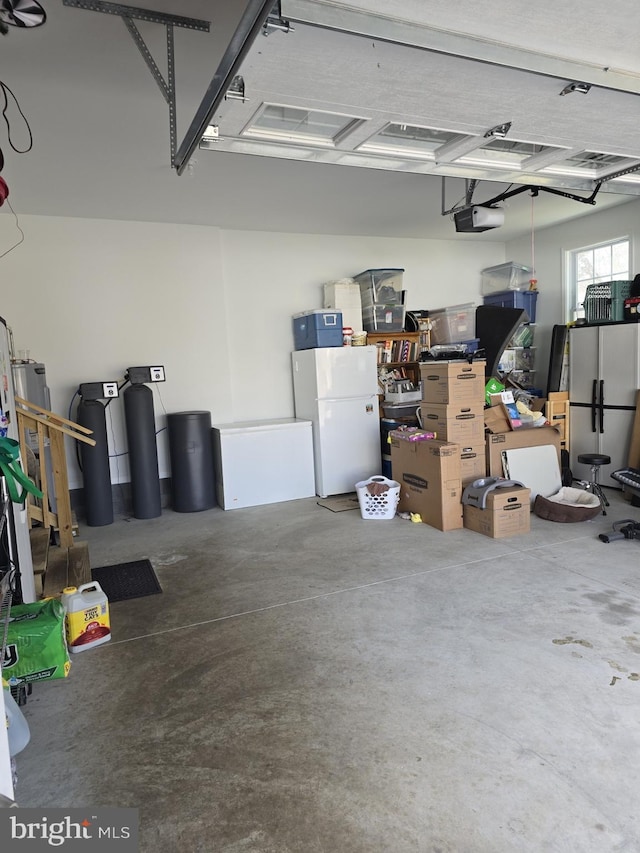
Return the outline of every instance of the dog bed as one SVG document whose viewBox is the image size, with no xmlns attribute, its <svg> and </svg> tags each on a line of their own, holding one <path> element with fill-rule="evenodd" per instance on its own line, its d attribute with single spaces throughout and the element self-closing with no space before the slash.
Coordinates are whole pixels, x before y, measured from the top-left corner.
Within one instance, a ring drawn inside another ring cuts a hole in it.
<svg viewBox="0 0 640 853">
<path fill-rule="evenodd" d="M 574 523 L 589 520 L 596 517 L 601 511 L 601 505 L 597 496 L 586 490 L 569 487 L 563 487 L 556 494 L 546 498 L 539 494 L 535 500 L 533 510 L 535 514 L 544 519 L 562 523 Z"/>
</svg>

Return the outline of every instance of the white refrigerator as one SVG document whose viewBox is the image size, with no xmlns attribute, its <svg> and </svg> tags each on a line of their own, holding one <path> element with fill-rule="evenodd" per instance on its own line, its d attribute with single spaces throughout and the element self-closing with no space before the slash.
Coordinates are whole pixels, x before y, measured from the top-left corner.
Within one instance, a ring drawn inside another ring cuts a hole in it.
<svg viewBox="0 0 640 853">
<path fill-rule="evenodd" d="M 318 348 L 292 352 L 292 363 L 295 410 L 296 417 L 310 420 L 312 424 L 316 493 L 322 497 L 353 492 L 357 482 L 379 474 L 381 468 L 380 435 L 378 404 L 377 355 L 375 346 Z"/>
</svg>

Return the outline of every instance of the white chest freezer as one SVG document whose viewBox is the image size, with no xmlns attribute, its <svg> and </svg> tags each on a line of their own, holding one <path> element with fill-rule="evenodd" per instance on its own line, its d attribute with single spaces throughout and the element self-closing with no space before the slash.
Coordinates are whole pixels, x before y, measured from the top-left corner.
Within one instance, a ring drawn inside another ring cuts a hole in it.
<svg viewBox="0 0 640 853">
<path fill-rule="evenodd" d="M 291 418 L 218 424 L 212 426 L 217 503 L 225 510 L 287 501 L 315 496 L 315 486 L 312 425 L 310 420 Z"/>
</svg>

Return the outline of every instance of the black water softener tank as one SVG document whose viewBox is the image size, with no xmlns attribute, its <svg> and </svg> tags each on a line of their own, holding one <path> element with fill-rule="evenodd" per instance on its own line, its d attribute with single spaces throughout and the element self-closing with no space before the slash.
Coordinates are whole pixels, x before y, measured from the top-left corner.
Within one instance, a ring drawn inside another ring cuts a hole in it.
<svg viewBox="0 0 640 853">
<path fill-rule="evenodd" d="M 215 483 L 212 442 L 211 415 L 209 411 L 191 411 L 167 414 L 167 418 L 171 471 L 172 509 L 177 512 L 196 512 L 212 508 L 215 504 Z"/>
<path fill-rule="evenodd" d="M 131 477 L 132 504 L 134 518 L 147 519 L 159 517 L 162 511 L 153 402 L 152 390 L 142 383 L 135 383 L 125 390 L 123 395 Z"/>
</svg>

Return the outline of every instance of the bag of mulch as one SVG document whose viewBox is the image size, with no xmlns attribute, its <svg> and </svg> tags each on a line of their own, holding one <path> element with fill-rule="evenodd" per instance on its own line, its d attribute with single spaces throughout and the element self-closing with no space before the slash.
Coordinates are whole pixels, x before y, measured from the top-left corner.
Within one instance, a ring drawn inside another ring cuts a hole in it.
<svg viewBox="0 0 640 853">
<path fill-rule="evenodd" d="M 10 613 L 4 659 L 2 663 L 3 677 L 12 685 L 64 678 L 68 675 L 70 668 L 70 661 L 64 635 L 64 608 L 58 599 L 47 599 L 39 602 L 12 606 Z"/>
</svg>

